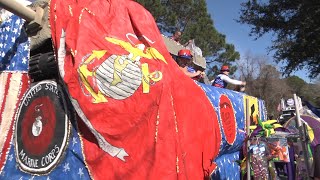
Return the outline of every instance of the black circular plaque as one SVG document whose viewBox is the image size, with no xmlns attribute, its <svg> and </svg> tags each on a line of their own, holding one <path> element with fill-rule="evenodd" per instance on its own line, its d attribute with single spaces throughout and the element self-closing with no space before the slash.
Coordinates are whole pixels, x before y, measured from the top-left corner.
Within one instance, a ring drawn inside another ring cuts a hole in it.
<svg viewBox="0 0 320 180">
<path fill-rule="evenodd" d="M 15 150 L 17 162 L 22 170 L 30 173 L 41 174 L 47 174 L 55 167 L 61 158 L 66 146 L 69 133 L 69 122 L 68 120 L 66 102 L 60 88 L 55 81 L 45 80 L 33 85 L 25 94 L 20 104 L 16 118 L 15 131 Z"/>
</svg>

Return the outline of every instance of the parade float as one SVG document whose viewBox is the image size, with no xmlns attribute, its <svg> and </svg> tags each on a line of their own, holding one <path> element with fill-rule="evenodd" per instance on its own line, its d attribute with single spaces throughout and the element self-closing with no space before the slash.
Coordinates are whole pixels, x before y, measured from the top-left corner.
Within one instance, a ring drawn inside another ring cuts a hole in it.
<svg viewBox="0 0 320 180">
<path fill-rule="evenodd" d="M 241 175 L 241 162 L 244 148 L 251 146 L 248 137 L 251 125 L 261 125 L 267 118 L 263 100 L 239 92 L 213 87 L 204 83 L 197 82 L 185 76 L 180 70 L 172 57 L 182 47 L 174 44 L 160 33 L 150 13 L 137 3 L 123 0 L 111 1 L 36 1 L 27 8 L 15 1 L 0 0 L 0 6 L 15 13 L 3 16 L 0 28 L 0 113 L 0 150 L 0 179 L 162 179 L 239 179 Z M 195 56 L 195 64 L 205 69 L 204 57 Z"/>
</svg>

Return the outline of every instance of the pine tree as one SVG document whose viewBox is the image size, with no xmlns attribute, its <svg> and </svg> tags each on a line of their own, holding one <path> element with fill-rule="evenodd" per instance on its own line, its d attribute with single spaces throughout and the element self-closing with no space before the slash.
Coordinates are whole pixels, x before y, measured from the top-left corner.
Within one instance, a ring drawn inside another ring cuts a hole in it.
<svg viewBox="0 0 320 180">
<path fill-rule="evenodd" d="M 213 20 L 211 18 L 207 10 L 207 5 L 205 0 L 174 0 L 150 1 L 136 0 L 140 3 L 153 14 L 160 30 L 163 34 L 173 34 L 177 30 L 182 31 L 182 38 L 181 43 L 183 44 L 194 38 L 196 46 L 200 47 L 203 55 L 207 60 L 207 73 L 211 80 L 218 72 L 221 65 L 226 64 L 231 66 L 233 62 L 240 58 L 240 54 L 235 50 L 234 45 L 226 43 L 226 37 L 215 29 Z M 231 68 L 234 72 L 236 70 L 235 66 Z"/>
<path fill-rule="evenodd" d="M 274 57 L 277 63 L 281 62 L 288 65 L 284 68 L 284 73 L 288 75 L 293 72 L 306 67 L 309 71 L 309 78 L 315 78 L 320 72 L 320 18 L 320 5 L 319 0 L 272 0 L 266 1 L 248 0 L 247 2 L 242 4 L 242 8 L 240 17 L 238 21 L 239 23 L 248 24 L 252 26 L 250 35 L 255 36 L 258 38 L 267 33 L 271 33 L 275 34 L 273 44 L 270 48 L 275 51 Z"/>
</svg>

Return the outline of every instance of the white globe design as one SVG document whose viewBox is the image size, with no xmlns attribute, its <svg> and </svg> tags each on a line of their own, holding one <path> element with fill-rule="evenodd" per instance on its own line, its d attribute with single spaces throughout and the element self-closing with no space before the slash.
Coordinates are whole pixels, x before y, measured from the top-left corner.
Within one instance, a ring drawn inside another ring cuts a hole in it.
<svg viewBox="0 0 320 180">
<path fill-rule="evenodd" d="M 32 134 L 37 137 L 38 136 L 41 134 L 43 125 L 42 124 L 42 120 L 41 122 L 42 117 L 40 116 L 38 117 L 37 117 L 32 126 Z"/>
<path fill-rule="evenodd" d="M 125 56 L 121 56 L 119 61 L 123 63 L 125 62 L 128 63 L 126 67 L 120 72 L 116 71 L 114 67 L 114 63 L 117 57 L 118 58 L 120 57 L 119 56 L 113 55 L 112 55 L 99 66 L 95 72 L 96 76 L 97 84 L 100 91 L 104 94 L 115 99 L 121 100 L 126 98 L 132 95 L 138 88 L 141 84 L 142 78 L 142 73 L 140 67 Z M 122 81 L 114 85 L 111 84 L 114 79 L 114 74 L 115 70 L 117 74 L 118 74 Z"/>
</svg>

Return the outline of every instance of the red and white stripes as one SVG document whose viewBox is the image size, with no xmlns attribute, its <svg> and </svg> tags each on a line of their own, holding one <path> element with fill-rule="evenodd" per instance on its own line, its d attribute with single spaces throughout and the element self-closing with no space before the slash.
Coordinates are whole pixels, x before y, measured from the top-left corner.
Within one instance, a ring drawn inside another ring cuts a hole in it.
<svg viewBox="0 0 320 180">
<path fill-rule="evenodd" d="M 4 166 L 10 146 L 10 141 L 12 140 L 14 120 L 15 115 L 22 97 L 29 85 L 29 81 L 27 73 L 12 72 L 8 73 L 9 72 L 2 72 L 0 75 L 0 133 L 0 173 Z"/>
</svg>

